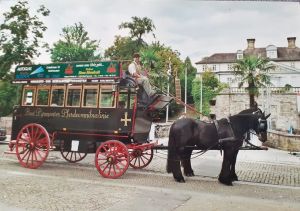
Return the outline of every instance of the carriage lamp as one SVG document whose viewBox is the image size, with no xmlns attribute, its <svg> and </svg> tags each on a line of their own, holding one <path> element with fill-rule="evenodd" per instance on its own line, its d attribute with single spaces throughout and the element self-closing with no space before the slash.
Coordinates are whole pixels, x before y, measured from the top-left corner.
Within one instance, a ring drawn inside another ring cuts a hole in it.
<svg viewBox="0 0 300 211">
<path fill-rule="evenodd" d="M 119 133 L 116 129 L 114 132 L 114 134 L 118 134 Z"/>
</svg>

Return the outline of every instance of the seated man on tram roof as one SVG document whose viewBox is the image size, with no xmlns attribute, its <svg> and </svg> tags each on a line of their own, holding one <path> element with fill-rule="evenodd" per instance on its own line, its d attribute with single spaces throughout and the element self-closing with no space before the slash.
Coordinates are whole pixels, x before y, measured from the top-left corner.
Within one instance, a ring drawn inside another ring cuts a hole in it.
<svg viewBox="0 0 300 211">
<path fill-rule="evenodd" d="M 137 83 L 137 84 L 141 85 L 144 89 L 149 98 L 152 100 L 157 97 L 155 90 L 153 90 L 150 83 L 148 78 L 145 76 L 141 74 L 142 69 L 140 61 L 140 55 L 137 53 L 136 52 L 133 56 L 133 60 L 129 66 L 128 69 L 130 75 L 134 77 Z"/>
</svg>

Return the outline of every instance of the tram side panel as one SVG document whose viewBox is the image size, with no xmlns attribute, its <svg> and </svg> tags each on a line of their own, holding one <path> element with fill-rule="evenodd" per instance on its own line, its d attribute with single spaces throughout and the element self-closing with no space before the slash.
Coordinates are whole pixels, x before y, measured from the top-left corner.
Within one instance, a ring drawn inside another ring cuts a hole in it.
<svg viewBox="0 0 300 211">
<path fill-rule="evenodd" d="M 12 140 L 15 140 L 21 128 L 27 124 L 34 123 L 38 123 L 45 127 L 49 134 L 56 133 L 58 138 L 71 139 L 81 138 L 82 140 L 103 141 L 111 139 L 119 140 L 123 142 L 129 142 L 130 137 L 129 137 L 132 130 L 133 116 L 132 118 L 133 113 L 132 109 L 98 108 L 86 108 L 40 107 L 21 106 L 14 109 L 12 131 Z"/>
</svg>

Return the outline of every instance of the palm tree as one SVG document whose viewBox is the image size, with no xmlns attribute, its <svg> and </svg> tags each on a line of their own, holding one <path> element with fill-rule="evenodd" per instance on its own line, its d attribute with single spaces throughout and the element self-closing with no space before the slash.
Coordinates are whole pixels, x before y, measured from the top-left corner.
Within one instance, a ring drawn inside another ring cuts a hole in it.
<svg viewBox="0 0 300 211">
<path fill-rule="evenodd" d="M 274 69 L 275 67 L 274 65 L 270 64 L 268 59 L 255 56 L 249 56 L 237 61 L 233 68 L 234 68 L 234 74 L 241 77 L 241 81 L 239 84 L 239 88 L 241 88 L 245 83 L 248 85 L 246 89 L 248 90 L 249 97 L 250 101 L 250 108 L 256 107 L 255 102 L 255 96 L 258 96 L 260 87 L 266 87 L 266 86 L 271 84 L 270 80 L 270 76 L 268 75 L 269 71 Z"/>
</svg>

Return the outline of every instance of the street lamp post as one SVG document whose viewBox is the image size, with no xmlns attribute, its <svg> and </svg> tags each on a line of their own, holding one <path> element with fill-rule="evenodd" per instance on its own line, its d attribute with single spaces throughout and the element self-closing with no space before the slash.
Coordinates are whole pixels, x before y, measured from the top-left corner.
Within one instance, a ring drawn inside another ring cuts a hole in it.
<svg viewBox="0 0 300 211">
<path fill-rule="evenodd" d="M 185 116 L 187 112 L 187 65 L 186 63 L 185 74 L 185 107 L 184 112 L 185 110 Z"/>
<path fill-rule="evenodd" d="M 169 65 L 167 73 L 168 77 L 167 93 L 168 98 L 169 96 L 169 91 L 170 87 L 169 82 L 170 84 L 171 69 L 171 59 L 169 56 Z M 168 122 L 169 110 L 169 105 L 167 105 L 166 112 L 166 123 Z"/>
<path fill-rule="evenodd" d="M 202 99 L 203 101 L 203 86 L 202 88 L 203 84 L 202 79 L 202 75 L 200 75 L 200 112 L 202 115 L 202 110 L 203 104 Z"/>
</svg>

